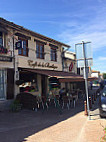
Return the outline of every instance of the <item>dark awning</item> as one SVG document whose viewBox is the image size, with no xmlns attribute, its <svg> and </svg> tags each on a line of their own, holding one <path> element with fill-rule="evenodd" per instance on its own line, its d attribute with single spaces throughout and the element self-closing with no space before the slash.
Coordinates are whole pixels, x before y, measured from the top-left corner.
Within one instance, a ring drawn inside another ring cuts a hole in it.
<svg viewBox="0 0 106 142">
<path fill-rule="evenodd" d="M 33 69 L 23 69 L 21 70 L 26 71 L 36 73 L 43 75 L 45 75 L 49 77 L 55 77 L 59 79 L 59 82 L 77 82 L 84 81 L 84 80 L 83 76 L 72 73 L 60 71 L 48 70 Z M 90 81 L 89 79 L 93 79 L 94 81 L 95 79 L 95 78 L 90 77 L 90 78 L 87 80 Z M 96 81 L 97 79 L 96 77 L 96 79 Z"/>
<path fill-rule="evenodd" d="M 69 81 L 67 82 L 76 81 L 84 81 L 83 76 L 77 75 L 73 73 L 65 72 L 61 71 L 47 70 L 33 69 L 23 69 L 21 70 L 26 71 L 36 73 L 43 75 L 49 76 L 50 77 L 54 77 L 58 78 L 60 82 L 62 81 L 63 83 L 63 79 L 65 82 Z"/>
</svg>

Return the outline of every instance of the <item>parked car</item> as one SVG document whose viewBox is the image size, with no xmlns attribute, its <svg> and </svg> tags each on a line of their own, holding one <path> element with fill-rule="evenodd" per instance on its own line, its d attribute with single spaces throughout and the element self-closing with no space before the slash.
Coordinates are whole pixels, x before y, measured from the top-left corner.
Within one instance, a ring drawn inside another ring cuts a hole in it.
<svg viewBox="0 0 106 142">
<path fill-rule="evenodd" d="M 106 85 L 101 92 L 99 103 L 100 118 L 101 117 L 106 117 Z"/>
</svg>

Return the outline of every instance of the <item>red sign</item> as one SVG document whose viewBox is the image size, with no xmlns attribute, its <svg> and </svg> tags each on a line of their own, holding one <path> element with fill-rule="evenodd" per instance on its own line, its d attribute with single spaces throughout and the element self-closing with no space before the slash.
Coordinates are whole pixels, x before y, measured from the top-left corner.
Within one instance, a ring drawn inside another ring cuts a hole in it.
<svg viewBox="0 0 106 142">
<path fill-rule="evenodd" d="M 69 71 L 72 71 L 73 67 L 73 64 L 72 61 L 69 67 Z"/>
</svg>

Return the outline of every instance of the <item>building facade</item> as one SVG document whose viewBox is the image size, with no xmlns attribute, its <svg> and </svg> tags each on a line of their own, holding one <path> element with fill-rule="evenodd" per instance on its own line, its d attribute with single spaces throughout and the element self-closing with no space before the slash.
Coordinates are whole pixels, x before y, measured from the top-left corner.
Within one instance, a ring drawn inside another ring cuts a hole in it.
<svg viewBox="0 0 106 142">
<path fill-rule="evenodd" d="M 78 68 L 77 69 L 77 65 L 76 54 L 74 52 L 68 51 L 64 51 L 63 60 L 63 71 L 68 72 L 72 74 L 81 75 L 83 76 L 83 73 L 79 72 L 81 73 L 77 72 L 82 69 Z M 75 90 L 79 89 L 84 90 L 85 86 L 84 88 L 85 84 L 84 86 L 84 80 L 76 80 L 74 81 L 70 80 L 69 82 L 65 82 L 61 84 L 61 86 L 66 88 L 68 90 Z"/>
<path fill-rule="evenodd" d="M 68 45 L 40 34 L 24 28 L 24 27 L 17 25 L 2 18 L 0 18 L 0 109 L 4 106 L 8 106 L 18 93 L 23 92 L 27 92 L 40 97 L 45 96 L 46 96 L 51 93 L 51 88 L 56 87 L 56 82 L 51 85 L 50 82 L 51 77 L 52 79 L 56 78 L 58 83 L 58 88 L 60 89 L 64 87 L 67 90 L 65 91 L 70 90 L 70 91 L 79 89 L 84 90 L 84 81 L 83 76 L 78 75 L 77 68 L 76 58 L 76 54 L 72 52 L 64 50 L 64 47 L 68 49 L 71 47 Z M 58 92 L 59 90 L 56 92 L 59 94 Z"/>
<path fill-rule="evenodd" d="M 38 73 L 41 71 L 39 70 L 62 71 L 62 59 L 61 55 L 63 51 L 63 47 L 69 48 L 70 46 L 50 38 L 37 33 L 24 28 L 15 24 L 4 19 L 0 18 L 0 100 L 3 103 L 14 98 L 17 94 L 28 86 L 32 87 L 34 89 L 32 89 L 35 95 L 43 95 L 48 93 L 49 86 L 48 83 L 48 76 L 44 74 Z M 19 80 L 23 81 L 22 85 L 19 84 Z M 29 70 L 28 69 L 36 70 L 36 73 Z"/>
</svg>

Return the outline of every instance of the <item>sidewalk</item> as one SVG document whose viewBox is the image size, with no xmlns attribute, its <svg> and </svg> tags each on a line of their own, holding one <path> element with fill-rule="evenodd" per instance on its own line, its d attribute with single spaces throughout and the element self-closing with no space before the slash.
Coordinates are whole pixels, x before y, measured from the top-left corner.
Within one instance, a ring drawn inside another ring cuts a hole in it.
<svg viewBox="0 0 106 142">
<path fill-rule="evenodd" d="M 80 139 L 78 139 L 82 142 L 100 142 L 100 138 L 105 135 L 104 134 L 103 128 L 102 126 L 106 127 L 106 118 L 102 119 L 101 119 L 99 115 L 98 102 L 98 98 L 94 105 L 92 110 L 90 112 L 91 118 L 90 116 L 91 120 L 88 120 L 88 118 L 85 122 L 84 128 L 83 126 L 80 136 Z"/>
<path fill-rule="evenodd" d="M 106 120 L 104 119 L 100 119 L 98 114 L 97 103 L 95 103 L 95 107 L 94 108 L 91 112 L 91 120 L 89 120 L 85 115 L 84 117 L 84 112 L 83 101 L 79 100 L 77 104 L 76 108 L 71 108 L 70 110 L 64 109 L 63 114 L 59 115 L 58 111 L 55 109 L 49 110 L 42 113 L 41 111 L 36 112 L 28 110 L 21 110 L 23 111 L 17 113 L 5 112 L 0 112 L 0 142 L 22 142 L 26 141 L 27 142 L 100 142 L 100 138 L 104 135 L 103 129 L 100 123 L 105 126 L 106 124 Z"/>
</svg>

